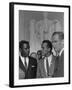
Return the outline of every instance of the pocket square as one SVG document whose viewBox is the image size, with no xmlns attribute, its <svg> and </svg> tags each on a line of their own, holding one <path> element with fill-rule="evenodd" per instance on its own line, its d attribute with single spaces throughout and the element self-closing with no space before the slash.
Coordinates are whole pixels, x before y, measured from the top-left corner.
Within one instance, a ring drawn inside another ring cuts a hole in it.
<svg viewBox="0 0 72 90">
<path fill-rule="evenodd" d="M 34 67 L 36 66 L 32 66 L 30 67 Z"/>
</svg>

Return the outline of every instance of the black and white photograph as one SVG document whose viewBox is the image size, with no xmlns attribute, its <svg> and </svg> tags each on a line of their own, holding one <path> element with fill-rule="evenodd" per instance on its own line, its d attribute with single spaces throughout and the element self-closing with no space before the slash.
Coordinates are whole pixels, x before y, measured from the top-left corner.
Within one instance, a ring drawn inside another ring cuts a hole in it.
<svg viewBox="0 0 72 90">
<path fill-rule="evenodd" d="M 35 4 L 19 3 L 12 3 L 14 2 L 10 3 L 10 42 L 10 73 L 9 71 L 10 77 L 10 87 L 21 86 L 33 86 L 48 85 L 67 84 L 71 83 L 70 82 L 70 53 L 69 49 L 70 43 L 70 36 L 69 38 L 70 32 L 70 25 L 69 27 L 70 21 L 70 16 L 69 18 L 70 10 L 70 6 L 56 5 Z"/>
</svg>

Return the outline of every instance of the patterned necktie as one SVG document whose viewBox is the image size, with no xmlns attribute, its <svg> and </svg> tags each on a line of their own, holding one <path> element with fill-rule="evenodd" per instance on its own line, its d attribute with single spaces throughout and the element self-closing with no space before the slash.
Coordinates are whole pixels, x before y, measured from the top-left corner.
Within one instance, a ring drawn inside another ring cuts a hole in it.
<svg viewBox="0 0 72 90">
<path fill-rule="evenodd" d="M 27 65 L 26 58 L 24 58 L 25 62 L 25 68 L 27 71 Z"/>
<path fill-rule="evenodd" d="M 49 77 L 49 68 L 48 57 L 46 59 L 46 64 L 47 74 Z"/>
</svg>

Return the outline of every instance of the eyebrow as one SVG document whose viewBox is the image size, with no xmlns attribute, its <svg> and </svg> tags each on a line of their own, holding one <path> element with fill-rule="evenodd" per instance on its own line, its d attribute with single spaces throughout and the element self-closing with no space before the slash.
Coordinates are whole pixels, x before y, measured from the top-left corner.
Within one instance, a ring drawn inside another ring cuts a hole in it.
<svg viewBox="0 0 72 90">
<path fill-rule="evenodd" d="M 56 41 L 51 41 L 54 42 L 59 42 L 55 40 Z"/>
<path fill-rule="evenodd" d="M 23 49 L 29 49 L 29 47 L 25 48 Z"/>
</svg>

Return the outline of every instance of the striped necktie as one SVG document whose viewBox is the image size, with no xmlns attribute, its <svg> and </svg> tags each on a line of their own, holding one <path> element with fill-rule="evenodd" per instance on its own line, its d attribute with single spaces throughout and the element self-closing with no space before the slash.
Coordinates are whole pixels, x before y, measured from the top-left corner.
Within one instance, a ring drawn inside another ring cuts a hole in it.
<svg viewBox="0 0 72 90">
<path fill-rule="evenodd" d="M 46 64 L 47 74 L 49 77 L 49 68 L 48 57 L 46 59 Z"/>
<path fill-rule="evenodd" d="M 24 58 L 25 62 L 25 68 L 27 71 L 27 65 L 26 58 Z"/>
</svg>

